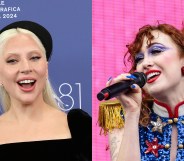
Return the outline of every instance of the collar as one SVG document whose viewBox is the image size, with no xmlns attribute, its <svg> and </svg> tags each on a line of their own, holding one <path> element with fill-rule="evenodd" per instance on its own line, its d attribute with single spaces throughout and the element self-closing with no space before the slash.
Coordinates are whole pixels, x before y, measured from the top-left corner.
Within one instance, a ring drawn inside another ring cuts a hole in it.
<svg viewBox="0 0 184 161">
<path fill-rule="evenodd" d="M 160 102 L 156 100 L 154 100 L 153 109 L 154 112 L 158 115 L 162 117 L 177 118 L 180 116 L 183 116 L 184 114 L 184 101 L 183 101 L 179 103 L 175 106 L 174 113 L 171 111 L 171 107 L 164 103 Z"/>
</svg>

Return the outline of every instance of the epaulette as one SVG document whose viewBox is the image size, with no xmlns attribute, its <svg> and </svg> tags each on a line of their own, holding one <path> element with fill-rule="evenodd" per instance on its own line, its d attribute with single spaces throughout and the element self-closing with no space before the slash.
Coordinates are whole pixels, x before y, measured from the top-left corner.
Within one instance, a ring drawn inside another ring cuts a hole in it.
<svg viewBox="0 0 184 161">
<path fill-rule="evenodd" d="M 120 128 L 124 127 L 124 111 L 123 107 L 119 101 L 117 100 L 107 100 L 109 101 L 104 101 L 99 104 L 98 124 L 101 128 L 100 133 L 100 135 L 106 135 L 114 129 L 116 128 Z"/>
</svg>

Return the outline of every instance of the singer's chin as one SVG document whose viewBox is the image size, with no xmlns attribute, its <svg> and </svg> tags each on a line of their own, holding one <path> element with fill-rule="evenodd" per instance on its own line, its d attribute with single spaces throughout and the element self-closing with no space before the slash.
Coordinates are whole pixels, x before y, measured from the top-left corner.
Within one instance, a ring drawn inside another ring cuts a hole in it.
<svg viewBox="0 0 184 161">
<path fill-rule="evenodd" d="M 150 97 L 158 98 L 158 96 L 161 96 L 163 92 L 163 88 L 160 88 L 161 86 L 157 84 L 146 84 L 142 89 L 144 94 L 145 92 L 146 94 L 152 96 Z"/>
</svg>

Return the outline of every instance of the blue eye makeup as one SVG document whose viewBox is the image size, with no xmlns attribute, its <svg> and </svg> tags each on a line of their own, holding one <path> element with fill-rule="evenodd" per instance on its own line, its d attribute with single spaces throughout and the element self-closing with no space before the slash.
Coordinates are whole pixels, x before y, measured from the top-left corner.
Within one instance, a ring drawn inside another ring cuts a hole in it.
<svg viewBox="0 0 184 161">
<path fill-rule="evenodd" d="M 160 44 L 156 43 L 158 44 L 153 44 L 152 46 L 148 48 L 148 54 L 155 55 L 165 51 L 169 49 L 170 48 L 163 46 L 165 45 Z"/>
<path fill-rule="evenodd" d="M 140 52 L 141 53 L 138 53 L 135 57 L 135 63 L 137 64 L 141 62 L 141 60 L 145 59 L 144 58 L 144 54 Z"/>
<path fill-rule="evenodd" d="M 169 48 L 164 46 L 164 45 L 157 43 L 153 43 L 152 45 L 151 43 L 147 50 L 148 51 L 148 55 L 153 56 L 155 56 L 169 49 L 171 48 Z M 144 58 L 144 53 L 141 52 L 139 53 L 135 56 L 135 63 L 137 64 L 142 62 Z"/>
</svg>

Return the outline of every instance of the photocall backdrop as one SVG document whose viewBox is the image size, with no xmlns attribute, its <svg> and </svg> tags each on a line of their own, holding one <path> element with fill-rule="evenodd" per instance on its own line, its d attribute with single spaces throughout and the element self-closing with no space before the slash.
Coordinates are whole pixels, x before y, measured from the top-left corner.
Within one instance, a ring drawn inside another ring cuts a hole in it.
<svg viewBox="0 0 184 161">
<path fill-rule="evenodd" d="M 68 111 L 73 108 L 80 108 L 86 111 L 91 115 L 92 101 L 91 102 L 92 94 L 91 90 L 92 88 L 92 42 L 91 37 L 92 33 L 92 16 L 92 4 L 91 0 L 54 0 L 50 1 L 40 0 L 32 0 L 28 1 L 22 0 L 0 0 L 0 29 L 6 25 L 12 22 L 22 20 L 29 20 L 34 21 L 39 23 L 49 30 L 52 36 L 53 40 L 53 50 L 51 59 L 49 63 L 49 77 L 52 84 L 57 94 L 60 98 L 61 102 L 58 102 L 59 106 L 64 105 L 64 111 Z"/>
<path fill-rule="evenodd" d="M 92 69 L 93 81 L 92 96 L 93 108 L 92 112 L 93 118 L 93 161 L 110 161 L 110 153 L 108 143 L 108 136 L 99 136 L 100 130 L 97 123 L 98 117 L 98 112 L 99 102 L 96 96 L 99 91 L 104 88 L 107 81 L 110 76 L 115 77 L 115 76 L 128 70 L 123 64 L 123 57 L 126 50 L 126 44 L 133 40 L 135 34 L 141 26 L 148 24 L 156 24 L 158 20 L 164 23 L 169 23 L 174 25 L 180 29 L 182 25 L 182 21 L 184 21 L 184 0 L 176 0 L 172 1 L 164 0 L 116 0 L 93 0 L 92 11 L 92 25 L 93 23 L 92 32 L 93 33 L 92 40 L 92 56 L 93 54 Z"/>
</svg>

